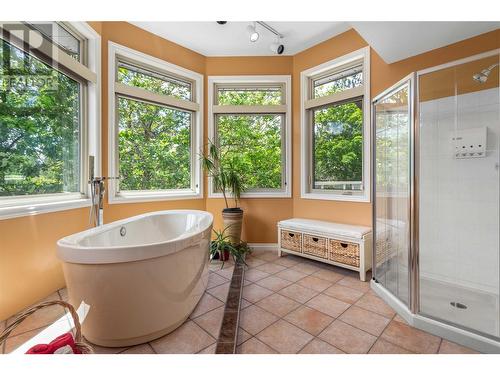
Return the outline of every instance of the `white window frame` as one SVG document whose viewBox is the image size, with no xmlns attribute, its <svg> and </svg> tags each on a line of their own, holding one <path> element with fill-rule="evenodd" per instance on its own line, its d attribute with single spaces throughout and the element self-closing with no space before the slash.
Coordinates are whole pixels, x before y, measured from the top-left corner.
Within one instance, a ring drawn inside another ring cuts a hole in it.
<svg viewBox="0 0 500 375">
<path fill-rule="evenodd" d="M 60 66 L 84 82 L 82 86 L 81 126 L 80 185 L 80 192 L 74 193 L 63 193 L 5 197 L 0 198 L 0 220 L 79 208 L 84 207 L 89 207 L 91 203 L 87 181 L 88 175 L 88 155 L 94 155 L 94 169 L 96 174 L 101 172 L 101 59 L 101 37 L 92 27 L 85 22 L 67 22 L 63 24 L 68 26 L 75 32 L 82 43 L 81 53 L 85 55 L 85 64 L 78 61 L 65 53 L 53 43 L 50 51 L 45 51 Z M 0 31 L 4 25 L 10 25 L 18 23 L 20 27 L 28 27 L 21 22 L 2 22 L 0 26 Z"/>
<path fill-rule="evenodd" d="M 371 129 L 370 112 L 370 47 L 365 47 L 356 51 L 301 72 L 300 78 L 301 104 L 301 198 L 306 199 L 333 200 L 341 201 L 370 202 L 371 197 L 370 144 Z M 340 101 L 351 96 L 345 92 L 350 90 L 358 96 L 363 94 L 363 190 L 361 194 L 346 195 L 338 191 L 317 192 L 311 188 L 310 176 L 312 176 L 312 138 L 310 112 L 319 105 Z M 348 67 L 356 61 L 362 61 L 363 69 L 363 87 L 347 90 L 331 95 L 331 97 L 312 98 L 312 88 L 311 81 L 319 76 L 328 72 L 340 69 L 344 66 Z"/>
<path fill-rule="evenodd" d="M 165 61 L 110 41 L 108 45 L 108 171 L 110 177 L 118 177 L 118 145 L 117 141 L 118 133 L 116 98 L 118 94 L 127 95 L 134 100 L 141 98 L 150 103 L 177 107 L 192 111 L 192 119 L 194 134 L 191 134 L 191 188 L 176 190 L 118 191 L 118 180 L 112 178 L 108 182 L 108 203 L 113 204 L 157 201 L 164 200 L 203 199 L 203 183 L 201 162 L 199 156 L 203 148 L 203 75 Z M 116 82 L 116 72 L 117 62 L 121 58 L 135 65 L 156 69 L 160 72 L 184 78 L 194 83 L 194 89 L 191 95 L 191 101 L 184 100 L 155 93 Z"/>
<path fill-rule="evenodd" d="M 292 195 L 292 156 L 291 133 L 292 129 L 291 122 L 291 75 L 267 75 L 263 76 L 253 75 L 247 75 L 243 76 L 208 76 L 208 118 L 209 138 L 211 142 L 216 139 L 215 128 L 216 130 L 215 118 L 216 114 L 233 113 L 243 114 L 270 113 L 277 113 L 282 114 L 285 122 L 284 127 L 285 138 L 284 142 L 285 146 L 284 184 L 284 189 L 270 189 L 255 191 L 249 191 L 241 193 L 241 198 L 290 198 Z M 284 85 L 284 96 L 285 104 L 279 105 L 241 105 L 231 106 L 215 105 L 216 85 L 239 84 L 243 86 L 246 84 L 275 84 Z M 219 192 L 215 192 L 211 176 L 208 179 L 208 198 L 221 198 L 224 196 Z"/>
</svg>

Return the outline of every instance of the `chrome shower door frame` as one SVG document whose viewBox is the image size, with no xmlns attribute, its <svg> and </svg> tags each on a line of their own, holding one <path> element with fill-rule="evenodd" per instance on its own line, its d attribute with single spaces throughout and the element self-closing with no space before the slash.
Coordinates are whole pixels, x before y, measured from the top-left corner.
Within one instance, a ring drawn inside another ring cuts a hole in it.
<svg viewBox="0 0 500 375">
<path fill-rule="evenodd" d="M 414 195 L 416 183 L 415 178 L 415 137 L 415 104 L 416 106 L 415 89 L 416 75 L 414 72 L 406 76 L 390 87 L 372 99 L 372 138 L 371 161 L 371 174 L 374 179 L 372 186 L 372 230 L 373 234 L 372 259 L 372 272 L 373 280 L 378 283 L 377 279 L 376 238 L 377 236 L 376 223 L 376 129 L 375 106 L 380 100 L 401 89 L 403 86 L 408 85 L 409 122 L 409 153 L 410 157 L 409 164 L 409 190 L 408 211 L 409 215 L 408 220 L 410 224 L 408 228 L 407 237 L 409 246 L 408 253 L 408 292 L 409 308 L 411 312 L 415 314 L 418 310 L 418 230 L 415 226 L 414 213 L 415 208 L 414 203 L 415 199 Z"/>
</svg>

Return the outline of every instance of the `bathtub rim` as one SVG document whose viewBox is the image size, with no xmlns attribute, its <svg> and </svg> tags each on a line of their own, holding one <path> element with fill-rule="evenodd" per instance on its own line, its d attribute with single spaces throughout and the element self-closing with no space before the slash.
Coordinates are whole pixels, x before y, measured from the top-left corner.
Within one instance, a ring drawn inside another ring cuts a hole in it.
<svg viewBox="0 0 500 375">
<path fill-rule="evenodd" d="M 161 211 L 154 211 L 133 216 L 105 224 L 101 227 L 91 228 L 62 238 L 57 241 L 57 255 L 60 260 L 67 263 L 88 264 L 102 264 L 130 262 L 150 259 L 168 255 L 194 245 L 205 237 L 208 229 L 210 238 L 214 217 L 209 211 L 195 210 L 163 210 Z M 190 235 L 183 236 L 181 235 L 165 241 L 123 246 L 83 246 L 77 243 L 87 236 L 99 234 L 108 230 L 112 227 L 118 227 L 127 223 L 147 217 L 178 214 L 191 214 L 205 215 L 209 219 L 206 225 L 195 231 L 185 233 Z"/>
</svg>

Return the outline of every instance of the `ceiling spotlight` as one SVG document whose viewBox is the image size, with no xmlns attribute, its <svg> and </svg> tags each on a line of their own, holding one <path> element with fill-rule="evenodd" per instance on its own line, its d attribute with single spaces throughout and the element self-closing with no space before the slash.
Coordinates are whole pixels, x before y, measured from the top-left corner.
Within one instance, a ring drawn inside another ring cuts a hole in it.
<svg viewBox="0 0 500 375">
<path fill-rule="evenodd" d="M 276 42 L 271 44 L 270 47 L 271 51 L 279 55 L 283 54 L 284 50 L 284 45 L 280 43 L 281 39 L 278 35 Z"/>
<path fill-rule="evenodd" d="M 253 25 L 249 25 L 247 26 L 247 30 L 250 36 L 250 41 L 252 42 L 256 42 L 259 38 L 259 34 L 256 30 L 256 26 L 255 21 Z"/>
<path fill-rule="evenodd" d="M 227 22 L 228 21 L 215 21 L 220 25 L 225 25 Z"/>
</svg>

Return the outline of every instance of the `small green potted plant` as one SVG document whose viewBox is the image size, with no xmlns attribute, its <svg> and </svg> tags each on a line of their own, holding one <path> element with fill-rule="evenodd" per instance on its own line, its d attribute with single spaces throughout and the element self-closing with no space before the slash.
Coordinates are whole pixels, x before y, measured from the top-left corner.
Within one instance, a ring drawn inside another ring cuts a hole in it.
<svg viewBox="0 0 500 375">
<path fill-rule="evenodd" d="M 244 190 L 244 183 L 243 178 L 233 165 L 230 160 L 223 160 L 223 155 L 220 149 L 213 142 L 209 141 L 208 148 L 208 153 L 205 155 L 201 155 L 202 164 L 204 169 L 212 179 L 213 185 L 216 191 L 220 191 L 222 193 L 226 207 L 222 210 L 222 214 L 224 225 L 224 231 L 227 231 L 227 236 L 232 245 L 236 246 L 240 244 L 241 240 L 241 233 L 243 217 L 243 211 L 239 206 L 241 194 Z M 234 202 L 234 206 L 230 208 L 228 196 L 232 197 Z"/>
<path fill-rule="evenodd" d="M 223 267 L 224 261 L 228 260 L 230 255 L 231 255 L 236 263 L 239 262 L 245 264 L 245 255 L 251 250 L 246 243 L 242 242 L 236 245 L 231 243 L 229 235 L 224 234 L 228 228 L 226 228 L 221 231 L 213 230 L 215 235 L 213 240 L 211 242 L 209 250 L 210 252 L 210 260 L 217 259 L 222 260 L 222 265 Z"/>
</svg>

